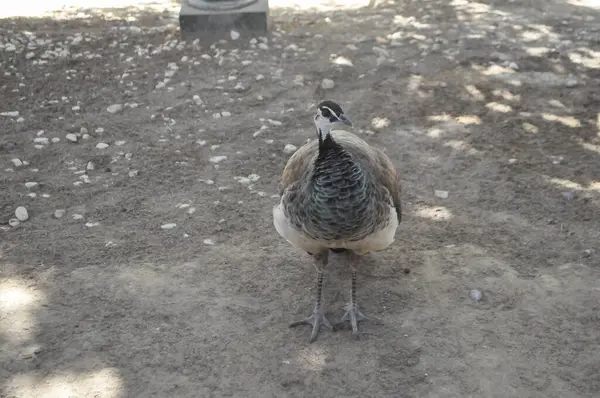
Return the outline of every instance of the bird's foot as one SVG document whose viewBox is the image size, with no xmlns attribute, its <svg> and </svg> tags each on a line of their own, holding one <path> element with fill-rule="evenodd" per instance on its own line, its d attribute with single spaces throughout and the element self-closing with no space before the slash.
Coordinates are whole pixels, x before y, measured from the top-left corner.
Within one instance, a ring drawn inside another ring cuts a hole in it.
<svg viewBox="0 0 600 398">
<path fill-rule="evenodd" d="M 345 306 L 346 312 L 341 319 L 341 322 L 336 324 L 336 330 L 339 330 L 349 322 L 352 329 L 352 334 L 356 339 L 360 338 L 358 327 L 358 322 L 370 319 L 362 314 L 356 305 L 348 304 Z"/>
<path fill-rule="evenodd" d="M 306 324 L 312 325 L 312 330 L 310 338 L 311 343 L 315 341 L 316 339 L 321 325 L 326 325 L 329 329 L 333 329 L 331 324 L 325 316 L 321 308 L 315 308 L 312 314 L 308 317 L 302 320 L 291 323 L 289 326 L 291 328 L 301 325 Z"/>
</svg>

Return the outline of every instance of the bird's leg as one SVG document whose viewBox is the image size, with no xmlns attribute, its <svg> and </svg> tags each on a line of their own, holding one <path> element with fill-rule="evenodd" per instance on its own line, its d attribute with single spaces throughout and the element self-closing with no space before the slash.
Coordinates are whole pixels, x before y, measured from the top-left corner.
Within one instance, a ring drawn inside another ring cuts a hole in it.
<svg viewBox="0 0 600 398">
<path fill-rule="evenodd" d="M 302 320 L 294 322 L 289 325 L 290 328 L 305 324 L 313 325 L 310 339 L 310 343 L 316 341 L 320 326 L 323 324 L 332 330 L 332 325 L 325 316 L 321 305 L 322 299 L 322 287 L 323 283 L 324 269 L 328 261 L 328 251 L 326 251 L 318 254 L 314 254 L 315 260 L 315 265 L 317 269 L 317 282 L 316 301 L 314 309 L 310 316 Z"/>
<path fill-rule="evenodd" d="M 358 261 L 358 255 L 352 252 L 349 256 L 351 272 L 352 276 L 351 285 L 351 295 L 349 303 L 345 307 L 346 312 L 341 319 L 341 323 L 349 321 L 352 328 L 352 333 L 355 338 L 359 338 L 358 327 L 358 322 L 368 319 L 367 317 L 362 314 L 358 308 L 357 304 L 356 293 L 356 264 Z"/>
</svg>

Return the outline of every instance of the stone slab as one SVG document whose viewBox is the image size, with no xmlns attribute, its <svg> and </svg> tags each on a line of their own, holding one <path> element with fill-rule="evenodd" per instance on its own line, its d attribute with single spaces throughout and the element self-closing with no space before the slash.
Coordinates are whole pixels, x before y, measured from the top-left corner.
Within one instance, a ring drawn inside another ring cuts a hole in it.
<svg viewBox="0 0 600 398">
<path fill-rule="evenodd" d="M 182 0 L 179 16 L 180 28 L 182 36 L 184 40 L 229 33 L 232 29 L 241 32 L 249 32 L 259 34 L 266 34 L 268 29 L 268 19 L 269 13 L 268 0 L 259 0 L 253 4 L 242 8 L 227 10 L 201 9 L 191 6 L 187 0 Z M 218 3 L 210 2 L 209 5 L 213 6 Z"/>
</svg>

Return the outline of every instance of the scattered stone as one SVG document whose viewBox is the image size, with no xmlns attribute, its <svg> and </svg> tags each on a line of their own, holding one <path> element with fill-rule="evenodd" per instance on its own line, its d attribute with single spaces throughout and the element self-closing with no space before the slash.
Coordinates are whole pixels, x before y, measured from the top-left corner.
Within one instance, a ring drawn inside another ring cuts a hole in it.
<svg viewBox="0 0 600 398">
<path fill-rule="evenodd" d="M 321 83 L 321 87 L 326 90 L 329 90 L 334 88 L 335 87 L 335 83 L 333 80 L 329 79 L 323 79 Z"/>
<path fill-rule="evenodd" d="M 66 210 L 64 209 L 57 209 L 56 211 L 55 209 L 54 216 L 57 220 L 58 219 L 62 218 L 66 213 Z"/>
<path fill-rule="evenodd" d="M 49 143 L 49 139 L 46 137 L 37 137 L 34 139 L 34 143 L 44 145 L 48 145 Z"/>
<path fill-rule="evenodd" d="M 37 188 L 39 184 L 36 182 L 27 182 L 26 181 L 25 186 L 28 189 L 32 189 Z"/>
<path fill-rule="evenodd" d="M 261 81 L 265 79 L 265 76 L 261 74 L 258 74 L 255 78 L 256 81 Z"/>
<path fill-rule="evenodd" d="M 9 225 L 12 227 L 18 227 L 16 226 L 20 225 L 20 221 L 18 219 L 14 218 L 13 218 L 9 220 Z"/>
<path fill-rule="evenodd" d="M 99 222 L 88 222 L 84 225 L 89 228 L 94 227 L 99 225 Z"/>
<path fill-rule="evenodd" d="M 19 206 L 15 211 L 15 215 L 18 220 L 22 222 L 27 221 L 29 218 L 28 212 L 26 208 L 22 206 Z"/>
<path fill-rule="evenodd" d="M 275 120 L 271 119 L 268 119 L 268 121 L 271 125 L 276 126 L 281 126 L 283 123 L 280 121 Z"/>
<path fill-rule="evenodd" d="M 58 137 L 53 137 L 51 140 L 52 143 L 56 143 L 60 142 L 60 138 Z"/>
<path fill-rule="evenodd" d="M 213 245 L 215 244 L 213 240 L 209 239 L 204 239 L 203 242 L 205 245 Z"/>
<path fill-rule="evenodd" d="M 14 117 L 18 117 L 19 115 L 19 111 L 7 111 L 9 112 L 4 112 L 0 113 L 0 116 Z"/>
<path fill-rule="evenodd" d="M 169 230 L 174 228 L 178 225 L 174 223 L 168 223 L 163 225 L 160 227 L 164 230 Z"/>
<path fill-rule="evenodd" d="M 80 214 L 73 214 L 72 218 L 75 220 L 80 220 L 84 218 L 84 216 Z"/>
<path fill-rule="evenodd" d="M 128 176 L 132 178 L 137 176 L 139 175 L 139 171 L 137 170 L 131 170 L 133 171 L 129 171 Z"/>
<path fill-rule="evenodd" d="M 249 176 L 248 174 L 248 179 L 253 182 L 255 182 L 259 180 L 260 178 L 260 176 L 256 174 L 250 174 Z"/>
<path fill-rule="evenodd" d="M 66 139 L 71 142 L 76 143 L 78 140 L 78 138 L 76 134 L 70 133 L 66 135 Z"/>
<path fill-rule="evenodd" d="M 231 115 L 231 113 L 227 111 L 222 111 L 221 113 L 222 117 L 230 117 Z"/>
<path fill-rule="evenodd" d="M 297 151 L 297 147 L 295 145 L 291 144 L 286 144 L 283 150 L 283 153 L 288 155 L 292 154 Z"/>
<path fill-rule="evenodd" d="M 127 141 L 119 140 L 121 141 L 116 141 L 115 144 L 117 146 L 123 146 L 126 142 Z"/>
<path fill-rule="evenodd" d="M 188 214 L 190 214 L 190 215 L 194 213 L 195 213 L 196 209 L 195 207 L 190 207 L 188 210 Z"/>
<path fill-rule="evenodd" d="M 232 30 L 230 33 L 230 36 L 232 40 L 238 40 L 240 36 L 240 33 L 236 31 Z"/>
<path fill-rule="evenodd" d="M 91 171 L 95 169 L 95 166 L 93 162 L 91 161 L 90 160 L 87 164 L 86 169 L 89 171 Z"/>
<path fill-rule="evenodd" d="M 391 121 L 387 118 L 376 117 L 372 119 L 371 124 L 373 128 L 377 129 L 381 129 L 389 126 L 391 122 L 389 122 Z"/>
<path fill-rule="evenodd" d="M 110 146 L 108 145 L 110 144 L 108 144 L 101 142 L 96 145 L 96 148 L 100 149 L 104 149 Z"/>
<path fill-rule="evenodd" d="M 12 164 L 16 167 L 20 167 L 23 166 L 23 162 L 19 159 L 18 158 L 14 158 L 11 160 Z"/>
<path fill-rule="evenodd" d="M 435 196 L 439 198 L 444 199 L 448 198 L 449 194 L 448 191 L 439 190 L 435 190 Z"/>
<path fill-rule="evenodd" d="M 27 196 L 33 198 L 37 197 L 37 194 L 34 192 L 30 192 L 32 193 L 28 193 Z"/>
<path fill-rule="evenodd" d="M 471 289 L 469 294 L 471 299 L 476 302 L 479 302 L 482 298 L 482 292 L 478 289 Z"/>
<path fill-rule="evenodd" d="M 113 104 L 109 106 L 108 105 L 107 110 L 108 112 L 114 114 L 119 112 L 123 110 L 123 105 L 121 104 Z"/>
<path fill-rule="evenodd" d="M 209 159 L 210 162 L 216 164 L 221 162 L 227 159 L 227 156 L 221 155 L 217 156 L 214 156 Z"/>
<path fill-rule="evenodd" d="M 80 180 L 87 184 L 90 184 L 92 182 L 88 175 L 86 174 L 84 174 L 80 176 Z"/>
</svg>

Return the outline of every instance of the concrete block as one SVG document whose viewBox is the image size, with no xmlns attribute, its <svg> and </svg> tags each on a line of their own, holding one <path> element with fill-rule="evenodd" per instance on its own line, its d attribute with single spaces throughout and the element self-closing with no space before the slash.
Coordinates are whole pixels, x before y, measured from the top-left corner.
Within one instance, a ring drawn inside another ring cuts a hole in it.
<svg viewBox="0 0 600 398">
<path fill-rule="evenodd" d="M 232 7 L 228 7 L 235 3 L 231 1 L 182 0 L 179 16 L 180 28 L 182 36 L 184 40 L 224 34 L 234 30 L 244 33 L 266 34 L 268 29 L 268 0 L 258 0 L 248 5 L 251 0 L 242 0 L 238 2 L 242 6 Z"/>
</svg>

